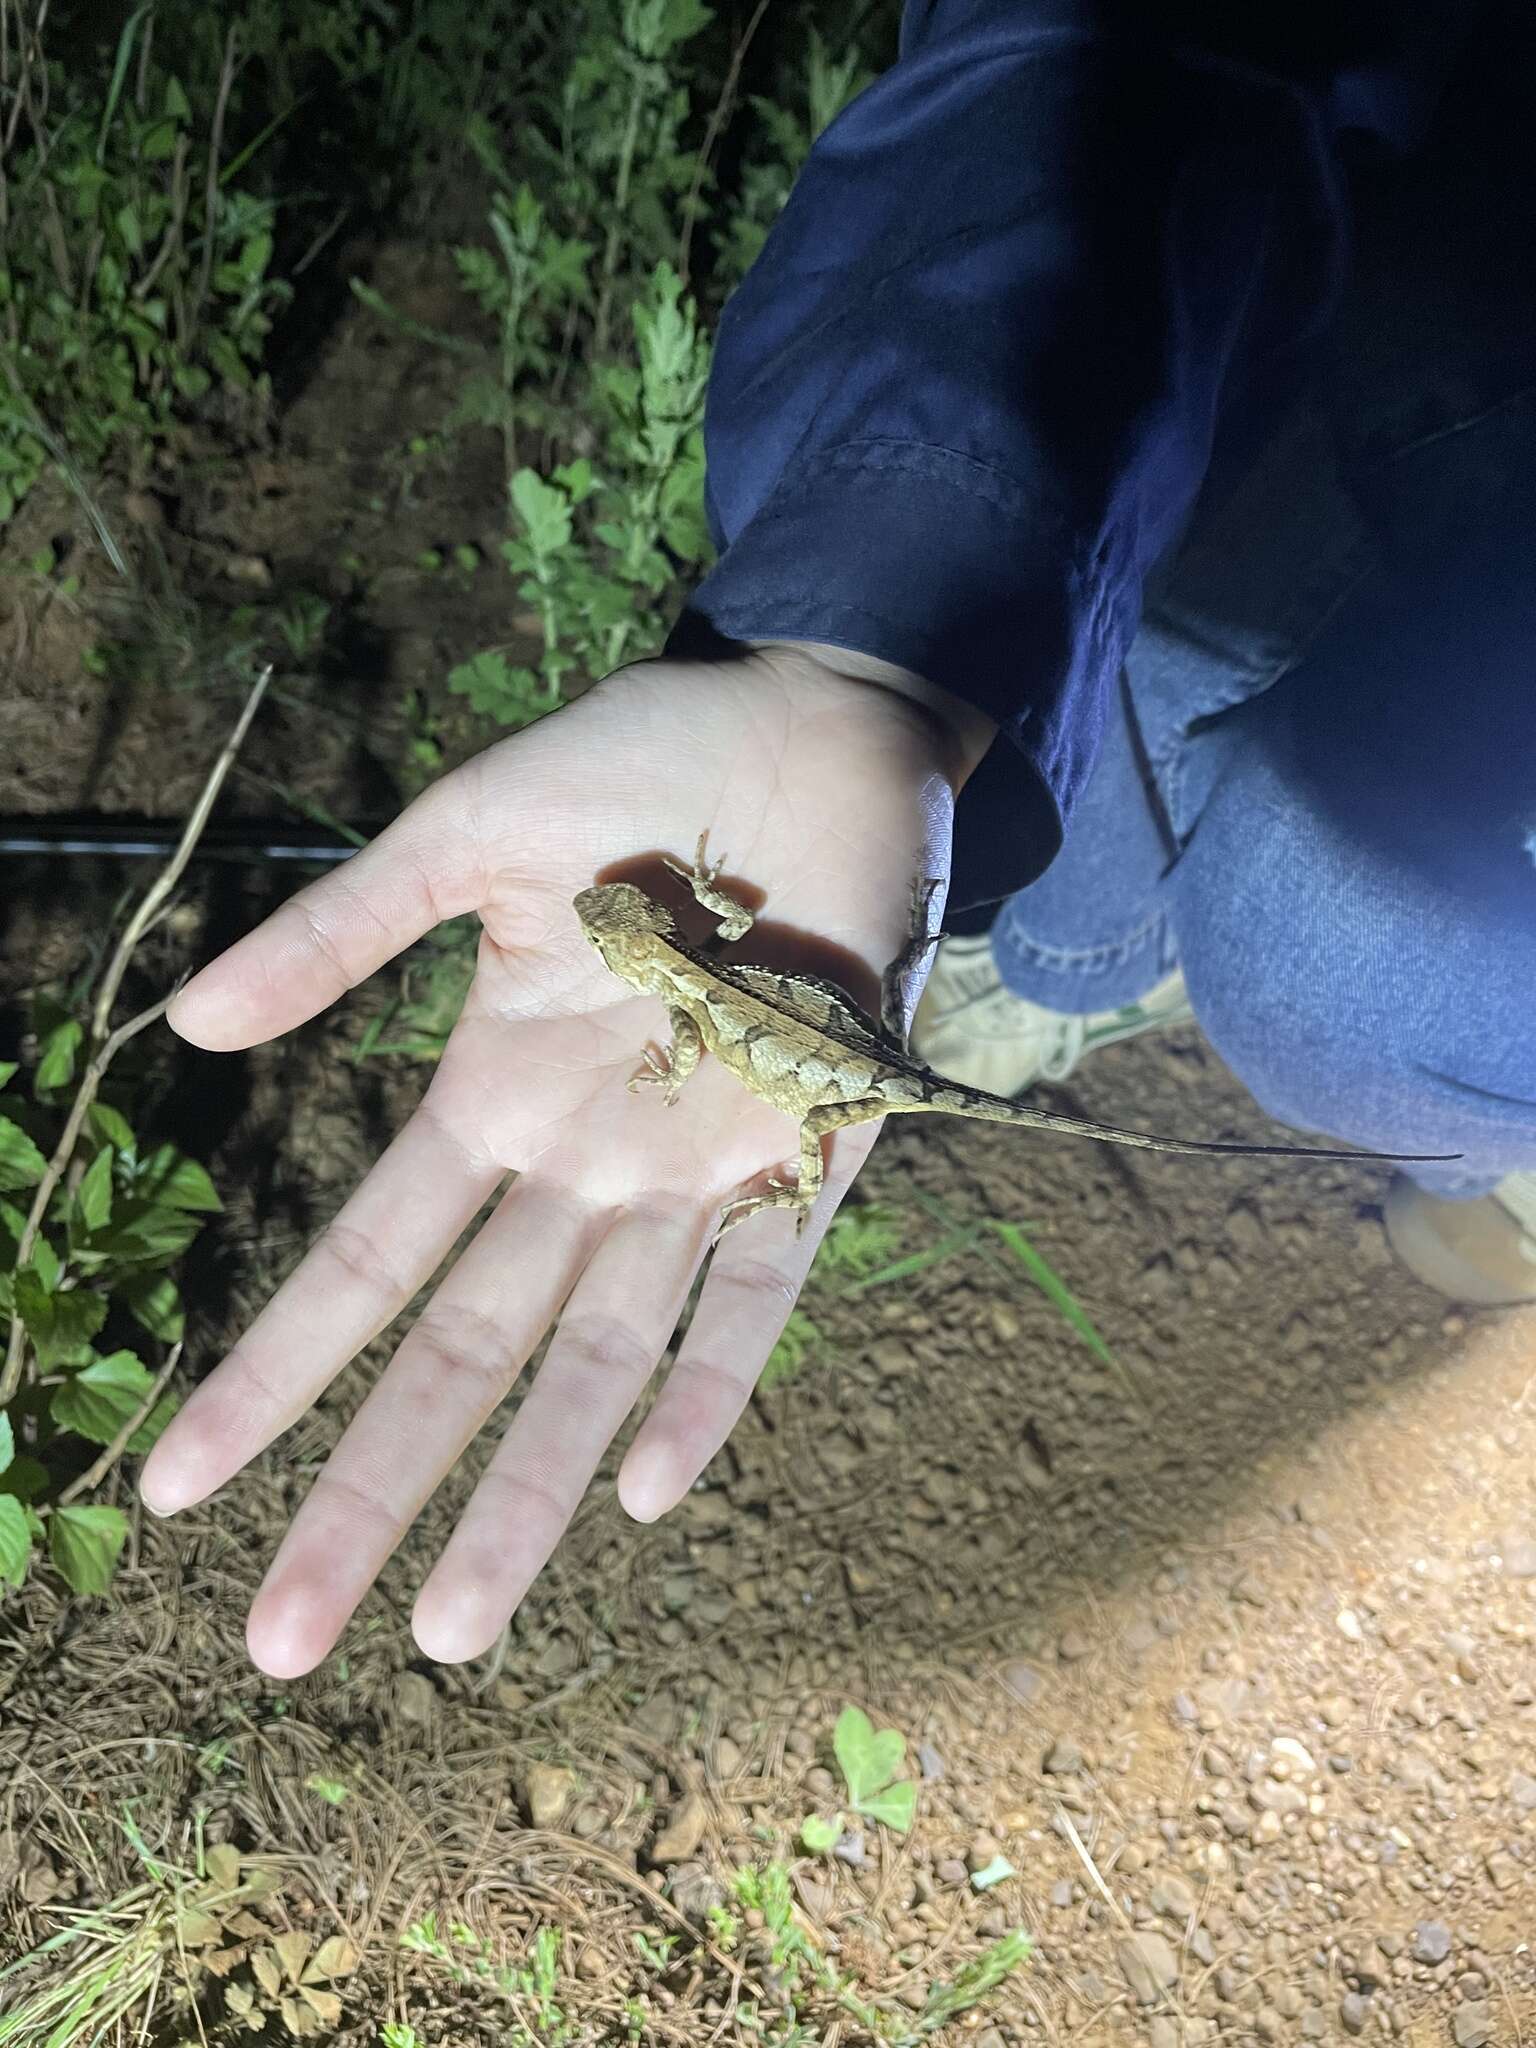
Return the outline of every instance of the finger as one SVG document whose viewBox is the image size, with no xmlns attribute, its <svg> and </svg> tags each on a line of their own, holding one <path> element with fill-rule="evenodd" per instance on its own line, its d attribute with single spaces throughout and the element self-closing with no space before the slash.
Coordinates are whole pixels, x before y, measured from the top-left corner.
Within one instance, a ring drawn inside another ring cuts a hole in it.
<svg viewBox="0 0 1536 2048">
<path fill-rule="evenodd" d="M 446 1663 L 472 1658 L 490 1646 L 550 1555 L 578 1505 L 601 1457 L 669 1342 L 706 1245 L 714 1216 L 694 1201 L 654 1195 L 627 1211 L 602 1241 L 577 1284 L 533 1386 L 417 1600 L 411 1627 L 424 1653 Z"/>
<path fill-rule="evenodd" d="M 426 1307 L 330 1457 L 290 1528 L 252 1606 L 246 1638 L 254 1662 L 272 1676 L 297 1677 L 319 1663 L 425 1503 L 511 1387 L 591 1252 L 602 1223 L 597 1211 L 523 1178 L 511 1189 Z"/>
<path fill-rule="evenodd" d="M 302 1415 L 349 1360 L 394 1319 L 430 1278 L 453 1243 L 505 1175 L 498 1161 L 471 1153 L 429 1107 L 429 1096 L 221 1364 L 194 1392 L 152 1449 L 140 1477 L 141 1496 L 154 1513 L 171 1514 L 216 1490 Z"/>
<path fill-rule="evenodd" d="M 768 1356 L 788 1320 L 827 1227 L 872 1146 L 880 1126 L 838 1134 L 824 1186 L 803 1236 L 795 1238 L 793 1217 L 784 1211 L 766 1211 L 731 1232 L 715 1253 L 695 1312 L 661 1395 L 624 1460 L 618 1478 L 618 1496 L 627 1513 L 643 1523 L 658 1519 L 681 1499 L 725 1441 L 747 1403 Z"/>
<path fill-rule="evenodd" d="M 423 793 L 384 832 L 340 866 L 304 887 L 269 917 L 193 976 L 172 1002 L 166 1016 L 177 1033 L 206 1050 L 240 1049 L 270 1039 L 313 1016 L 443 920 L 477 908 L 486 896 L 483 849 L 471 824 L 478 811 L 471 794 L 472 762 Z"/>
</svg>

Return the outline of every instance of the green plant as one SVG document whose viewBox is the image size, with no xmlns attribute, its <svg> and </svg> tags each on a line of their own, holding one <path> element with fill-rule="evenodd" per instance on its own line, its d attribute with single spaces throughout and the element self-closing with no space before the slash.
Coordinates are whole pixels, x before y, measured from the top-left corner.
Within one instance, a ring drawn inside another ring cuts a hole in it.
<svg viewBox="0 0 1536 2048">
<path fill-rule="evenodd" d="M 6 1339 L 0 1374 L 0 1582 L 19 1587 L 32 1565 L 35 1544 L 45 1541 L 50 1561 L 76 1593 L 102 1594 L 109 1587 L 128 1526 L 119 1508 L 81 1501 L 123 1455 L 149 1449 L 178 1404 L 165 1385 L 180 1355 L 185 1316 L 170 1269 L 221 1202 L 204 1168 L 169 1144 L 143 1147 L 124 1109 L 100 1100 L 100 1087 L 121 1048 L 164 1013 L 168 997 L 111 1031 L 110 1015 L 133 950 L 161 916 L 265 689 L 265 671 L 249 694 L 235 731 L 215 765 L 174 856 L 132 915 L 87 1005 L 88 968 L 68 1004 L 45 992 L 32 1003 L 36 1052 L 29 1100 L 10 1086 L 20 1070 L 17 1061 L 0 1063 L 0 1324 Z M 168 1351 L 156 1373 L 127 1344 L 97 1339 L 133 1324 Z M 105 1447 L 85 1469 L 70 1474 L 81 1441 Z M 25 1192 L 26 1208 L 8 1198 Z"/>
<path fill-rule="evenodd" d="M 897 1776 L 905 1761 L 906 1742 L 897 1729 L 875 1730 L 866 1713 L 850 1704 L 840 1715 L 833 1734 L 834 1752 L 843 1776 L 849 1805 L 855 1813 L 906 1834 L 914 1818 L 917 1786 L 913 1780 Z M 832 1852 L 844 1832 L 845 1816 L 841 1811 L 832 1818 L 812 1813 L 802 1821 L 798 1837 L 808 1853 L 823 1855 Z"/>
<path fill-rule="evenodd" d="M 766 1392 L 794 1378 L 821 1339 L 821 1332 L 810 1316 L 797 1307 L 791 1311 L 784 1328 L 760 1371 L 757 1382 L 758 1391 Z"/>
<path fill-rule="evenodd" d="M 51 462 L 75 485 L 119 454 L 136 476 L 182 418 L 214 396 L 262 400 L 259 366 L 274 312 L 290 288 L 271 277 L 273 203 L 230 184 L 222 165 L 224 116 L 236 61 L 234 29 L 224 38 L 220 90 L 195 106 L 177 75 L 158 60 L 150 41 L 153 7 L 138 6 L 122 28 L 108 75 L 90 61 L 64 62 L 45 50 L 46 0 L 0 0 L 0 27 L 10 54 L 0 92 L 0 526 Z"/>
<path fill-rule="evenodd" d="M 540 1925 L 519 1964 L 497 1964 L 491 1959 L 487 1943 L 464 1922 L 453 1922 L 448 1941 L 438 1934 L 436 1912 L 430 1912 L 401 1933 L 400 1946 L 433 1957 L 461 1984 L 479 1984 L 496 1990 L 513 2002 L 526 2002 L 532 2009 L 537 2040 L 553 2048 L 572 2039 L 576 2024 L 565 2016 L 557 2000 L 562 1939 L 555 1927 Z M 513 2032 L 518 2043 L 530 2038 L 520 2026 Z"/>
<path fill-rule="evenodd" d="M 0 2016 L 0 2048 L 74 2048 L 74 2044 L 102 2040 L 130 2020 L 141 2038 L 151 2015 L 168 2007 L 184 2016 L 209 1984 L 209 1953 L 220 1950 L 217 1989 L 231 2025 L 258 2035 L 279 2018 L 287 2038 L 329 2037 L 343 2020 L 342 1999 L 331 1986 L 355 1970 L 358 1954 L 346 1936 L 333 1936 L 315 1946 L 310 1936 L 263 1923 L 254 1913 L 274 1907 L 276 1884 L 272 1871 L 228 1844 L 204 1845 L 202 1811 L 195 1813 L 193 1859 L 188 1865 L 165 1852 L 153 1853 L 126 1805 L 119 1823 L 148 1875 L 102 1908 L 67 1913 L 68 1925 L 0 1971 L 0 1980 L 48 1971 L 34 1989 L 19 1985 Z"/>
</svg>

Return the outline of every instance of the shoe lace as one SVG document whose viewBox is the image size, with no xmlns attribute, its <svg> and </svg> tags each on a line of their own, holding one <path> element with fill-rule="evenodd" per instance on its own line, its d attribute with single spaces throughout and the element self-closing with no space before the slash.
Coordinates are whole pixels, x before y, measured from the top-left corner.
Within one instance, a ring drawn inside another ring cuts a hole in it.
<svg viewBox="0 0 1536 2048">
<path fill-rule="evenodd" d="M 1062 1014 L 1057 1021 L 1053 1039 L 1041 1058 L 1040 1077 L 1051 1080 L 1064 1079 L 1072 1072 L 1082 1054 L 1086 1038 L 1086 1020 L 1080 1015 Z"/>
</svg>

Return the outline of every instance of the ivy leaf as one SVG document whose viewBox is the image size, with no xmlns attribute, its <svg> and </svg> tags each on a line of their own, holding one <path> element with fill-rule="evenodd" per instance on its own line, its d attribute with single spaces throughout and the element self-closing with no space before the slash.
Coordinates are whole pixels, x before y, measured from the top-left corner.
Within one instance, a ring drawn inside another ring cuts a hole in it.
<svg viewBox="0 0 1536 2048">
<path fill-rule="evenodd" d="M 56 1425 L 102 1445 L 111 1443 L 148 1394 L 153 1383 L 151 1373 L 133 1353 L 122 1350 L 98 1359 L 72 1376 L 54 1391 L 49 1411 Z M 147 1451 L 161 1434 L 179 1405 L 174 1395 L 165 1394 L 129 1439 L 126 1448 L 135 1455 Z"/>
<path fill-rule="evenodd" d="M 0 1581 L 18 1587 L 23 1583 L 30 1562 L 32 1547 L 32 1535 L 26 1512 L 21 1502 L 13 1496 L 0 1494 Z"/>
<path fill-rule="evenodd" d="M 107 1316 L 107 1302 L 101 1295 L 82 1289 L 49 1293 L 35 1269 L 29 1265 L 15 1276 L 15 1307 L 34 1346 L 41 1371 L 48 1372 L 56 1367 L 89 1363 L 90 1340 L 98 1333 Z"/>
<path fill-rule="evenodd" d="M 168 1143 L 158 1147 L 140 1163 L 136 1176 L 136 1192 L 175 1209 L 194 1211 L 222 1211 L 223 1205 L 205 1168 Z"/>
<path fill-rule="evenodd" d="M 73 1506 L 55 1509 L 50 1519 L 49 1550 L 52 1560 L 74 1592 L 85 1594 L 102 1594 L 108 1591 L 127 1532 L 127 1520 L 119 1510 L 105 1506 Z"/>
<path fill-rule="evenodd" d="M 46 1161 L 32 1139 L 10 1119 L 0 1116 L 0 1189 L 9 1191 L 37 1185 L 46 1170 Z"/>
<path fill-rule="evenodd" d="M 166 1274 L 143 1273 L 135 1275 L 115 1290 L 136 1320 L 151 1334 L 167 1343 L 177 1342 L 184 1335 L 185 1317 L 176 1285 Z"/>
<path fill-rule="evenodd" d="M 79 1235 L 88 1235 L 107 1224 L 110 1219 L 112 1202 L 112 1169 L 115 1149 L 109 1142 L 99 1150 L 80 1182 L 75 1193 L 73 1222 L 77 1225 Z"/>
<path fill-rule="evenodd" d="M 851 1704 L 842 1711 L 834 1731 L 834 1748 L 854 1809 L 903 1833 L 910 1827 L 915 1809 L 916 1786 L 912 1781 L 892 1782 L 905 1757 L 906 1742 L 897 1729 L 875 1730 L 866 1713 Z"/>
</svg>

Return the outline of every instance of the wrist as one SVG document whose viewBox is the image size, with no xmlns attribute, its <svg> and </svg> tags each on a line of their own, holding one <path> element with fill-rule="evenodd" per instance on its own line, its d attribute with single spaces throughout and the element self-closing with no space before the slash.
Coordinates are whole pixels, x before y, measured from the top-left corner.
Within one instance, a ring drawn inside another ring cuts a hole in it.
<svg viewBox="0 0 1536 2048">
<path fill-rule="evenodd" d="M 949 778 L 957 793 L 985 755 L 998 731 L 995 721 L 945 688 L 898 664 L 829 643 L 787 639 L 749 640 L 741 643 L 755 652 L 789 654 L 841 679 L 872 685 L 904 699 L 925 712 L 941 738 Z"/>
</svg>

